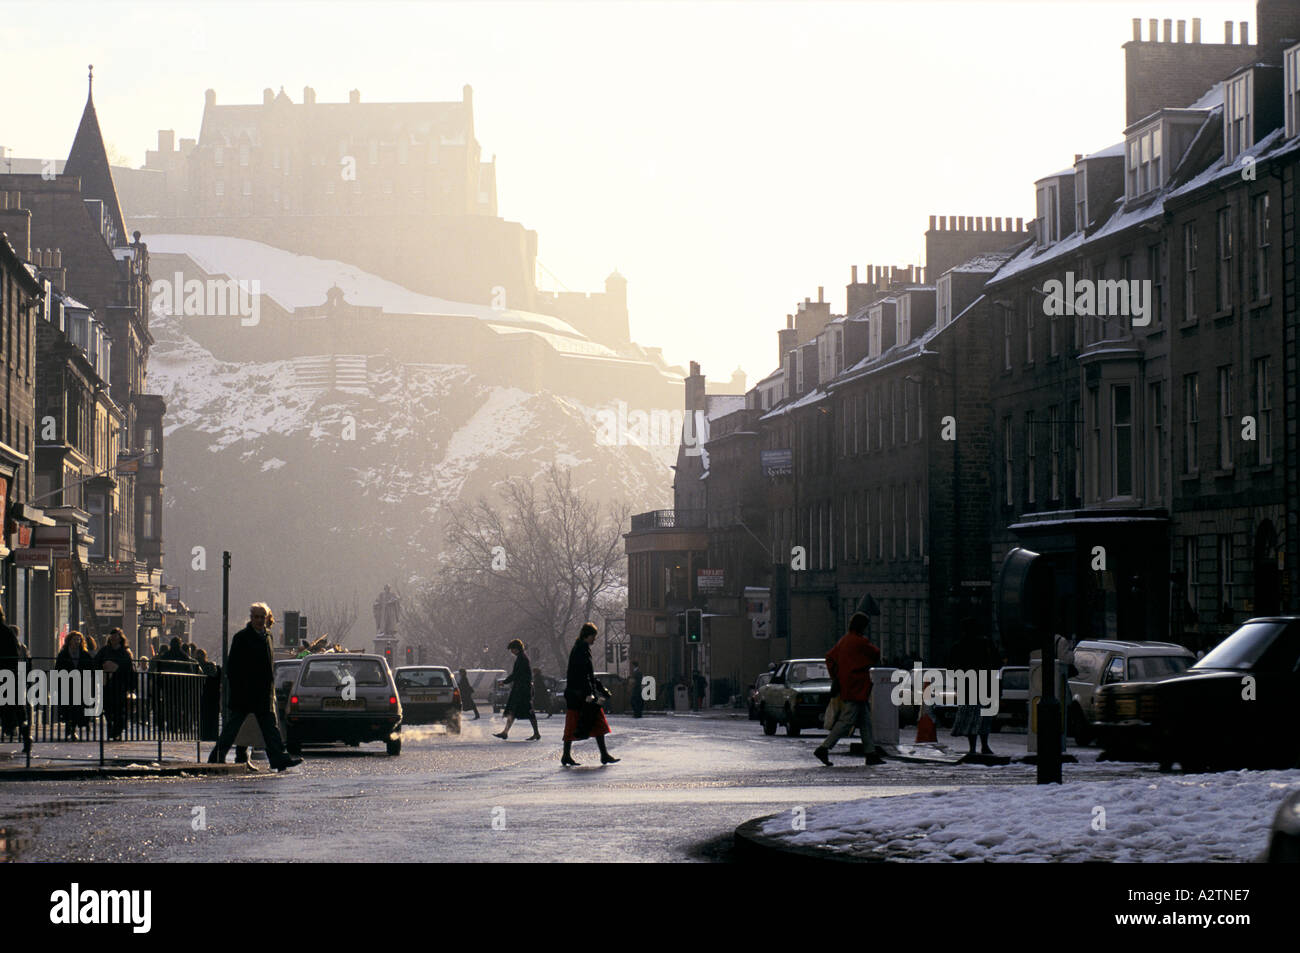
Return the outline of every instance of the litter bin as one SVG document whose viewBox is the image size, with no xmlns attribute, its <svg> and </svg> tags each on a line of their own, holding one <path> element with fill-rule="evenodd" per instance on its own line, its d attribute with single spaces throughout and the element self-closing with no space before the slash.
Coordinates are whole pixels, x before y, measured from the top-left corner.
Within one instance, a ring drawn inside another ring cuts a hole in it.
<svg viewBox="0 0 1300 953">
<path fill-rule="evenodd" d="M 690 710 L 689 693 L 687 686 L 678 683 L 674 688 L 674 704 L 673 706 L 675 711 L 686 711 Z"/>
<path fill-rule="evenodd" d="M 893 702 L 891 698 L 895 668 L 889 667 L 872 667 L 871 672 L 871 711 L 873 740 L 876 745 L 897 745 L 900 739 L 899 718 L 899 709 Z"/>
</svg>

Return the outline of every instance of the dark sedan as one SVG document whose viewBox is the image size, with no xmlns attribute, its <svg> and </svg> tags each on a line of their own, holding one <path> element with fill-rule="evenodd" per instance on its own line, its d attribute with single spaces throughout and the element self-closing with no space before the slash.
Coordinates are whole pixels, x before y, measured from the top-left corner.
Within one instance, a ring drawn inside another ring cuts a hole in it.
<svg viewBox="0 0 1300 953">
<path fill-rule="evenodd" d="M 450 733 L 459 733 L 461 700 L 454 676 L 449 668 L 440 666 L 405 666 L 395 669 L 394 676 L 407 724 L 444 724 Z"/>
<path fill-rule="evenodd" d="M 1096 702 L 1098 739 L 1107 756 L 1127 760 L 1155 760 L 1167 771 L 1176 762 L 1187 772 L 1218 768 L 1295 766 L 1300 758 L 1300 733 L 1294 728 L 1300 709 L 1300 617 L 1269 617 L 1249 620 L 1182 675 L 1157 682 L 1106 684 L 1099 688 Z"/>
</svg>

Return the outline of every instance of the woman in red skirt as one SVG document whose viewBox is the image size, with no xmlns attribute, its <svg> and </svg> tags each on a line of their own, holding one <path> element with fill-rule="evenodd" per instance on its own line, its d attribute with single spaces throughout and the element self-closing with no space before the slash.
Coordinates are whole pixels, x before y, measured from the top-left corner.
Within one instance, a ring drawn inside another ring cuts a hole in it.
<svg viewBox="0 0 1300 953">
<path fill-rule="evenodd" d="M 565 694 L 566 708 L 566 720 L 563 738 L 564 743 L 562 761 L 563 766 L 575 766 L 579 764 L 571 755 L 572 741 L 595 738 L 601 754 L 601 765 L 615 763 L 621 759 L 612 757 L 607 750 L 604 737 L 610 730 L 603 710 L 596 700 L 601 696 L 608 698 L 609 694 L 595 677 L 591 649 L 598 633 L 595 624 L 587 622 L 582 627 L 569 656 Z"/>
</svg>

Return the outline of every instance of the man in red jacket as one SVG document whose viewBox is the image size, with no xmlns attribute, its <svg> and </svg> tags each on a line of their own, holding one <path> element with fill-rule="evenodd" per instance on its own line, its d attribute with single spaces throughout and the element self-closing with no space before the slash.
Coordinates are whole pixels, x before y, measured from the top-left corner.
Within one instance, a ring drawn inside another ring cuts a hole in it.
<svg viewBox="0 0 1300 953">
<path fill-rule="evenodd" d="M 868 618 L 865 613 L 857 612 L 850 619 L 849 630 L 825 656 L 833 686 L 838 686 L 843 707 L 825 742 L 814 750 L 814 754 L 824 764 L 830 767 L 829 750 L 856 725 L 860 731 L 866 765 L 880 764 L 884 762 L 875 752 L 868 701 L 871 690 L 870 669 L 880 662 L 880 650 L 867 638 Z"/>
</svg>

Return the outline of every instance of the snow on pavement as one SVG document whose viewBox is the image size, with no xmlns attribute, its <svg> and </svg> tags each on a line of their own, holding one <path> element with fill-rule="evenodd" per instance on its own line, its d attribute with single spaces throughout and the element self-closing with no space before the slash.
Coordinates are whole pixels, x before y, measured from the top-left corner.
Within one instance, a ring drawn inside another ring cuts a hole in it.
<svg viewBox="0 0 1300 953">
<path fill-rule="evenodd" d="M 1300 787 L 1300 770 L 1289 770 L 1074 782 L 1061 785 L 1034 785 L 966 787 L 920 795 L 877 798 L 808 807 L 801 831 L 790 814 L 777 815 L 763 825 L 762 832 L 791 845 L 820 847 L 861 857 L 949 862 L 962 861 L 1242 862 L 1254 860 L 1265 850 L 1274 813 L 1287 793 Z"/>
</svg>

